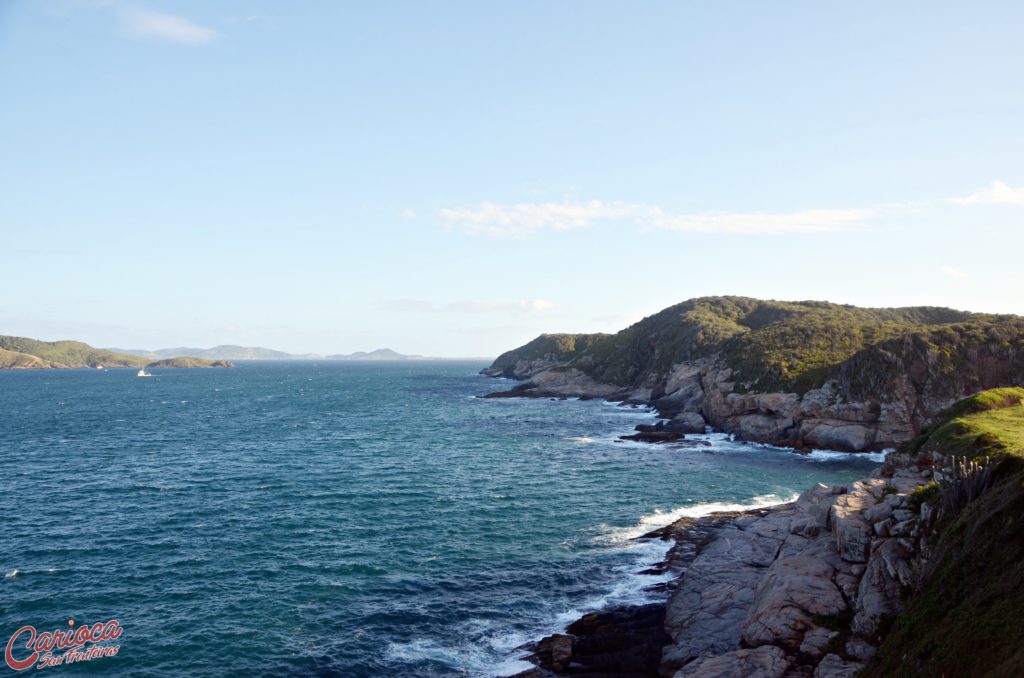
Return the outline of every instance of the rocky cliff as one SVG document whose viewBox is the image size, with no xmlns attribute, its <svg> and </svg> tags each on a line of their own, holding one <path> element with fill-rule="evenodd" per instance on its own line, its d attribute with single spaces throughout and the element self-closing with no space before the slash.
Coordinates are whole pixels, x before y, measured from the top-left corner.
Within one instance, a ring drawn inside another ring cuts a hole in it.
<svg viewBox="0 0 1024 678">
<path fill-rule="evenodd" d="M 653 404 L 677 432 L 699 431 L 707 424 L 747 440 L 802 447 L 859 451 L 888 449 L 917 435 L 929 419 L 959 399 L 984 389 L 1024 384 L 1024 318 L 969 313 L 939 308 L 865 309 L 820 302 L 776 302 L 737 297 L 712 297 L 690 300 L 645 319 L 615 335 L 546 335 L 501 356 L 483 373 L 525 380 L 517 388 L 493 396 L 569 396 L 596 397 Z"/>
<path fill-rule="evenodd" d="M 649 631 L 638 636 L 632 620 L 657 618 L 653 609 L 607 611 L 599 618 L 542 641 L 533 657 L 539 668 L 520 674 L 524 677 L 600 673 L 607 676 L 672 676 L 676 678 L 748 678 L 888 676 L 1020 676 L 1024 669 L 1024 542 L 1024 388 L 993 390 L 970 398 L 943 412 L 928 428 L 893 454 L 868 478 L 846 486 L 814 486 L 792 503 L 768 509 L 682 520 L 647 537 L 676 539 L 666 566 L 678 573 L 662 618 L 667 641 L 657 662 L 649 649 L 659 636 Z"/>
</svg>

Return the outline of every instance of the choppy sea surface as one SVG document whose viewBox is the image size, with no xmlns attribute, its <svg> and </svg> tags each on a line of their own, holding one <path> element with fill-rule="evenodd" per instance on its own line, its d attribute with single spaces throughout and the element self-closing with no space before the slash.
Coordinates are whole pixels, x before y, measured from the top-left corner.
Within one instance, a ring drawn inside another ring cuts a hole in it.
<svg viewBox="0 0 1024 678">
<path fill-rule="evenodd" d="M 47 670 L 59 675 L 218 676 L 492 676 L 524 669 L 517 646 L 563 627 L 581 613 L 607 604 L 654 599 L 643 589 L 663 579 L 635 573 L 664 556 L 665 544 L 633 542 L 632 538 L 687 514 L 788 500 L 814 482 L 848 482 L 871 471 L 878 459 L 823 452 L 810 456 L 706 435 L 709 446 L 694 448 L 615 442 L 636 424 L 654 421 L 652 413 L 596 401 L 476 398 L 513 382 L 480 377 L 477 362 L 332 363 L 328 362 L 252 362 L 227 370 L 154 370 L 153 378 L 138 378 L 132 370 L 56 370 L 0 373 L 0 643 L 25 624 L 50 629 L 117 618 L 124 628 L 119 655 Z"/>
</svg>

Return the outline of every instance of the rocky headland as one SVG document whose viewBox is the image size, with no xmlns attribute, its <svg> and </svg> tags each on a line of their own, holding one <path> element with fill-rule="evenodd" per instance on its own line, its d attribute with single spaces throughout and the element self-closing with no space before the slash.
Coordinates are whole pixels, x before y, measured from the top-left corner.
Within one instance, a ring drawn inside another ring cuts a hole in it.
<svg viewBox="0 0 1024 678">
<path fill-rule="evenodd" d="M 521 380 L 515 387 L 486 397 L 596 398 L 655 407 L 663 421 L 639 427 L 629 439 L 676 445 L 709 426 L 744 440 L 809 449 L 856 451 L 891 450 L 884 464 L 868 477 L 848 485 L 811 487 L 791 503 L 765 509 L 681 520 L 644 538 L 674 541 L 662 569 L 673 572 L 665 604 L 601 610 L 528 648 L 534 668 L 519 675 L 524 678 L 564 675 L 697 677 L 1024 676 L 1024 388 L 1024 340 L 1024 318 L 935 308 L 867 309 L 820 302 L 777 302 L 738 297 L 708 297 L 675 305 L 614 335 L 544 335 L 499 357 L 483 374 Z"/>
<path fill-rule="evenodd" d="M 928 427 L 893 453 L 869 477 L 846 486 L 813 486 L 791 503 L 765 509 L 684 519 L 642 538 L 675 540 L 663 567 L 675 573 L 666 604 L 592 612 L 561 633 L 537 642 L 528 658 L 537 666 L 518 678 L 542 678 L 565 675 L 697 678 L 905 676 L 1019 676 L 1024 670 L 1024 472 L 1024 388 L 985 391 L 942 412 Z"/>
<path fill-rule="evenodd" d="M 980 314 L 937 308 L 868 309 L 821 302 L 777 302 L 738 297 L 708 297 L 682 302 L 613 335 L 548 334 L 500 356 L 482 373 L 522 380 L 516 387 L 487 397 L 581 397 L 649 404 L 668 420 L 667 429 L 674 433 L 702 432 L 707 425 L 746 440 L 810 449 L 876 451 L 891 448 L 916 436 L 931 418 L 956 401 L 981 390 L 1024 383 L 1024 317 Z"/>
</svg>

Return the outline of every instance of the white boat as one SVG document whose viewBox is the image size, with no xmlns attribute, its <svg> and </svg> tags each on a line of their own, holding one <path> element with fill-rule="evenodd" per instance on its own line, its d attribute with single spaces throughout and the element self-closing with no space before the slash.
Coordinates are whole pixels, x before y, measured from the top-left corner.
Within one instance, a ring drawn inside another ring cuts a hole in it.
<svg viewBox="0 0 1024 678">
<path fill-rule="evenodd" d="M 138 377 L 149 377 L 153 375 L 144 369 L 140 369 L 137 374 Z"/>
</svg>

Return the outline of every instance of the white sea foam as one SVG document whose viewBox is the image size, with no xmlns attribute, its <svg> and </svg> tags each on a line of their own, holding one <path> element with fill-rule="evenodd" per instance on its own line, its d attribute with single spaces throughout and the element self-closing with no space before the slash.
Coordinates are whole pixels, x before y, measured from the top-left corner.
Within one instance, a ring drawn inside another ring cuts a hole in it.
<svg viewBox="0 0 1024 678">
<path fill-rule="evenodd" d="M 798 495 L 794 493 L 787 497 L 774 494 L 755 496 L 748 503 L 730 502 L 712 502 L 680 507 L 666 511 L 657 508 L 653 513 L 641 517 L 636 525 L 622 528 L 606 528 L 607 532 L 599 537 L 598 540 L 618 544 L 628 542 L 659 528 L 664 527 L 684 517 L 697 518 L 724 511 L 742 511 L 766 507 L 793 501 Z"/>
<path fill-rule="evenodd" d="M 894 450 L 888 449 L 876 453 L 854 452 L 846 452 L 823 450 L 815 450 L 806 455 L 810 459 L 816 461 L 831 461 L 854 460 L 861 459 L 879 463 L 884 462 L 887 455 Z"/>
<path fill-rule="evenodd" d="M 21 573 L 19 570 L 15 569 L 6 574 L 4 578 L 9 580 L 12 579 L 16 578 Z"/>
<path fill-rule="evenodd" d="M 515 633 L 505 634 L 496 633 L 487 635 L 482 643 L 467 642 L 456 646 L 447 646 L 429 639 L 418 639 L 403 643 L 390 642 L 385 651 L 386 659 L 408 664 L 426 661 L 437 662 L 453 668 L 461 675 L 482 676 L 511 675 L 532 668 L 533 664 L 517 658 L 505 658 L 516 648 L 528 641 L 527 637 Z"/>
</svg>

